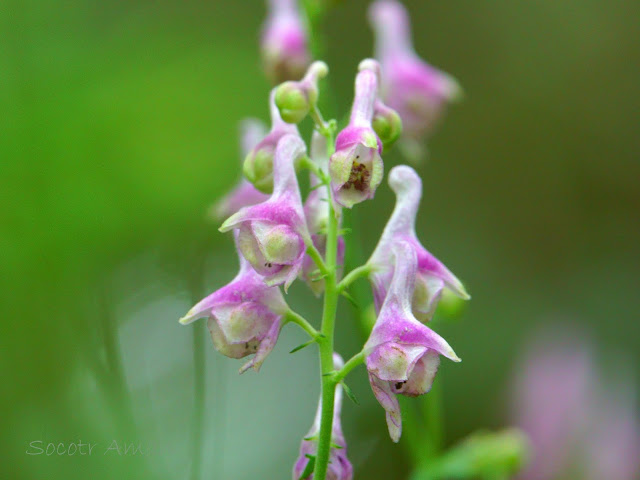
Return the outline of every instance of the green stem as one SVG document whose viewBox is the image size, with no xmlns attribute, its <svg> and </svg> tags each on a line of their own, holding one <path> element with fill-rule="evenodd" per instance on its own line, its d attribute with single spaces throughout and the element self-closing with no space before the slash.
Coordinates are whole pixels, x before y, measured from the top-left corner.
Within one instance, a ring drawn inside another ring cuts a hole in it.
<svg viewBox="0 0 640 480">
<path fill-rule="evenodd" d="M 306 319 L 296 312 L 290 309 L 285 314 L 287 321 L 294 323 L 301 327 L 304 330 L 314 339 L 319 339 L 320 334 Z"/>
<path fill-rule="evenodd" d="M 321 332 L 324 337 L 318 340 L 319 345 L 322 386 L 322 400 L 320 428 L 314 475 L 314 480 L 325 480 L 327 472 L 330 452 L 336 382 L 331 375 L 334 370 L 333 356 L 334 332 L 338 296 L 336 277 L 336 268 L 338 228 L 338 222 L 331 202 L 328 202 L 329 216 L 326 250 L 326 264 L 328 271 L 325 281 L 325 287 L 323 313 Z"/>
<path fill-rule="evenodd" d="M 363 363 L 365 358 L 365 352 L 361 351 L 346 362 L 344 366 L 333 376 L 333 378 L 336 384 L 341 382 L 353 369 Z"/>
<path fill-rule="evenodd" d="M 320 253 L 317 249 L 313 244 L 309 244 L 307 247 L 306 253 L 310 256 L 320 271 L 322 275 L 327 276 L 329 275 L 329 268 L 325 263 Z"/>
<path fill-rule="evenodd" d="M 365 264 L 350 271 L 337 286 L 338 290 L 338 294 L 345 290 L 348 286 L 359 278 L 368 276 L 373 270 L 372 266 L 368 264 Z"/>
</svg>

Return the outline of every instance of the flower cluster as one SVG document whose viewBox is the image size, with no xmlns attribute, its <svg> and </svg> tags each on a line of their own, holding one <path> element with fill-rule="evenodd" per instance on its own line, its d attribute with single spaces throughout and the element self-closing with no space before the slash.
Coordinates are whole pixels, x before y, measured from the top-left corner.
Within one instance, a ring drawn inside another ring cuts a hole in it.
<svg viewBox="0 0 640 480">
<path fill-rule="evenodd" d="M 244 179 L 214 207 L 217 218 L 226 217 L 219 231 L 233 232 L 241 269 L 233 280 L 195 305 L 180 322 L 184 324 L 206 317 L 215 349 L 231 359 L 254 355 L 239 371 L 258 370 L 274 347 L 281 329 L 289 322 L 298 324 L 311 336 L 308 344 L 317 343 L 321 361 L 322 395 L 314 425 L 302 444 L 292 478 L 351 480 L 354 471 L 346 456 L 346 444 L 340 422 L 343 379 L 356 365 L 365 363 L 374 395 L 386 412 L 389 435 L 397 443 L 402 429 L 397 395 L 416 396 L 429 392 L 442 356 L 461 361 L 446 341 L 423 323 L 432 317 L 444 288 L 463 298 L 469 298 L 461 282 L 420 243 L 414 229 L 422 190 L 420 176 L 409 166 L 396 166 L 389 171 L 388 182 L 396 197 L 396 206 L 369 260 L 342 278 L 345 249 L 342 226 L 343 207 L 348 209 L 373 198 L 384 177 L 383 155 L 403 133 L 403 122 L 409 137 L 428 129 L 427 114 L 412 107 L 435 109 L 425 101 L 442 102 L 448 95 L 431 84 L 426 88 L 424 79 L 445 79 L 418 61 L 409 46 L 406 19 L 399 3 L 381 0 L 374 3 L 371 16 L 379 37 L 379 60 L 361 60 L 354 80 L 354 96 L 348 122 L 338 133 L 336 120 L 324 121 L 319 108 L 320 82 L 329 72 L 325 62 L 310 60 L 304 23 L 294 0 L 272 0 L 262 42 L 267 75 L 278 84 L 268 96 L 272 127 L 268 132 L 258 121 L 244 121 L 241 129 Z M 345 363 L 333 350 L 333 335 L 338 297 L 360 276 L 369 276 L 378 318 L 360 352 Z M 318 329 L 288 306 L 283 295 L 296 279 L 302 279 L 316 296 L 324 294 L 323 322 Z M 297 124 L 310 118 L 315 127 L 308 150 Z M 305 169 L 310 171 L 309 191 L 304 202 L 297 174 Z"/>
</svg>

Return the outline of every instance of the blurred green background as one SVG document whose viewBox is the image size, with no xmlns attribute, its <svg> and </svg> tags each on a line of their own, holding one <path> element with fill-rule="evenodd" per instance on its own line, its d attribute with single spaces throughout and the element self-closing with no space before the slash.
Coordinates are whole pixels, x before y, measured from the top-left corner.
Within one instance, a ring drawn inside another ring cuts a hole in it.
<svg viewBox="0 0 640 480">
<path fill-rule="evenodd" d="M 257 37 L 265 13 L 262 1 L 4 0 L 0 5 L 0 241 L 2 417 L 0 477 L 16 479 L 186 478 L 194 458 L 190 432 L 193 403 L 192 327 L 207 335 L 204 323 L 182 328 L 176 322 L 196 299 L 230 280 L 237 266 L 230 239 L 206 218 L 207 208 L 239 178 L 238 121 L 249 115 L 266 119 L 268 85 L 260 70 Z M 447 444 L 478 428 L 505 426 L 511 367 L 532 331 L 540 324 L 569 321 L 588 330 L 605 351 L 626 352 L 632 365 L 640 365 L 640 222 L 639 49 L 637 32 L 638 2 L 580 0 L 523 2 L 413 1 L 406 2 L 412 14 L 417 52 L 432 63 L 458 77 L 466 92 L 465 102 L 452 108 L 430 143 L 430 160 L 419 168 L 425 188 L 419 226 L 422 241 L 466 283 L 473 297 L 461 319 L 440 329 L 464 360 L 462 364 L 443 363 L 437 382 L 443 386 Z M 259 374 L 236 375 L 240 363 L 216 354 L 206 337 L 206 415 L 202 479 L 288 478 L 301 438 L 310 426 L 319 389 L 314 348 L 290 356 L 286 353 L 305 337 L 290 326 Z M 363 405 L 346 404 L 343 423 L 358 478 L 404 478 L 408 468 L 404 449 L 388 441 L 382 408 L 375 403 L 362 369 L 349 382 Z M 357 61 L 372 54 L 372 35 L 365 19 L 366 0 L 349 0 L 330 15 L 326 27 L 331 81 L 339 116 L 349 107 Z M 364 256 L 371 251 L 394 203 L 385 181 L 373 201 L 357 207 Z M 93 456 L 26 455 L 31 441 L 76 443 L 80 441 L 98 444 Z M 347 305 L 342 306 L 337 347 L 346 357 L 356 351 L 359 338 Z M 292 305 L 311 315 L 321 307 L 299 284 L 291 290 Z M 133 457 L 106 450 L 113 442 L 141 444 L 147 455 Z M 386 169 L 402 160 L 396 151 L 385 156 Z M 116 337 L 118 344 L 105 349 L 105 339 Z"/>
</svg>

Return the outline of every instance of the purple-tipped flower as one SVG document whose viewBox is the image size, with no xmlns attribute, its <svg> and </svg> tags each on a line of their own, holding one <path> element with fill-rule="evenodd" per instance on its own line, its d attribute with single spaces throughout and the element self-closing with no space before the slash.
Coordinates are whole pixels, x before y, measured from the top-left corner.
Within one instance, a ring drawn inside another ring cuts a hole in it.
<svg viewBox="0 0 640 480">
<path fill-rule="evenodd" d="M 396 394 L 415 396 L 427 393 L 430 389 L 439 365 L 439 355 L 443 355 L 454 361 L 459 362 L 459 358 L 444 339 L 416 319 L 411 310 L 411 301 L 417 274 L 418 260 L 414 246 L 405 241 L 397 241 L 392 248 L 396 259 L 392 282 L 370 336 L 364 347 L 369 378 L 374 395 L 385 410 L 390 437 L 395 443 L 400 439 L 402 426 L 400 409 Z"/>
<path fill-rule="evenodd" d="M 311 61 L 311 57 L 308 46 L 307 33 L 295 0 L 268 0 L 268 16 L 263 27 L 261 42 L 261 51 L 264 68 L 268 78 L 275 84 L 288 80 L 299 79 Z"/>
<path fill-rule="evenodd" d="M 271 131 L 263 138 L 250 150 L 245 159 L 243 166 L 243 172 L 246 178 L 260 191 L 266 193 L 271 193 L 273 189 L 273 165 L 275 149 L 280 139 L 286 135 L 298 135 L 298 131 L 297 126 L 284 122 L 275 103 L 275 95 L 276 89 L 272 89 L 269 99 L 269 104 L 271 120 Z"/>
<path fill-rule="evenodd" d="M 253 205 L 264 201 L 269 197 L 258 190 L 246 179 L 242 178 L 232 191 L 227 194 L 214 205 L 212 209 L 213 216 L 219 220 L 228 217 L 243 207 Z M 243 160 L 248 154 L 266 135 L 266 130 L 263 124 L 259 120 L 253 119 L 247 119 L 240 123 L 241 151 Z"/>
<path fill-rule="evenodd" d="M 380 308 L 387 294 L 387 290 L 393 274 L 393 260 L 392 251 L 393 245 L 400 241 L 407 241 L 416 252 L 418 264 L 415 288 L 412 299 L 413 314 L 422 321 L 430 319 L 445 287 L 461 298 L 466 299 L 470 298 L 461 282 L 438 260 L 422 246 L 415 233 L 415 221 L 422 193 L 422 182 L 415 170 L 410 167 L 402 165 L 391 169 L 388 179 L 389 185 L 396 195 L 396 205 L 379 241 L 368 262 L 373 267 L 373 272 L 370 276 L 373 286 L 376 308 Z"/>
<path fill-rule="evenodd" d="M 298 123 L 304 119 L 311 109 L 317 103 L 318 97 L 318 81 L 327 75 L 328 71 L 328 66 L 323 61 L 316 61 L 310 66 L 302 80 L 298 81 L 288 81 L 283 83 L 276 88 L 275 99 L 276 104 L 284 121 L 291 123 Z"/>
<path fill-rule="evenodd" d="M 244 208 L 226 220 L 219 230 L 225 232 L 234 229 L 239 230 L 238 245 L 243 255 L 269 286 L 284 284 L 286 291 L 301 269 L 307 245 L 311 242 L 303 211 L 299 188 L 293 164 L 306 153 L 304 142 L 298 135 L 286 135 L 279 140 L 275 151 L 273 167 L 274 173 L 274 188 L 271 197 L 266 201 L 256 205 Z"/>
<path fill-rule="evenodd" d="M 355 95 L 349 124 L 337 135 L 335 152 L 331 157 L 329 167 L 333 197 L 338 204 L 348 208 L 367 199 L 373 198 L 375 191 L 383 178 L 382 144 L 372 126 L 372 122 L 378 91 L 379 64 L 374 60 L 368 59 L 361 62 L 355 82 Z"/>
<path fill-rule="evenodd" d="M 311 173 L 310 183 L 311 190 L 304 204 L 304 210 L 308 228 L 314 245 L 321 255 L 326 255 L 326 230 L 328 226 L 329 214 L 327 203 L 329 199 L 328 191 L 321 183 L 317 176 Z M 327 145 L 326 138 L 316 131 L 312 135 L 311 148 L 311 158 L 323 172 L 327 172 L 329 159 L 327 152 Z M 319 296 L 324 290 L 324 280 L 314 278 L 314 272 L 317 272 L 317 267 L 311 256 L 305 255 L 302 271 L 302 278 L 308 285 L 315 295 Z M 337 264 L 342 265 L 344 261 L 345 248 L 344 239 L 339 236 L 337 247 Z"/>
<path fill-rule="evenodd" d="M 339 384 L 336 388 L 332 429 L 332 435 L 331 442 L 332 444 L 326 480 L 352 480 L 353 476 L 353 468 L 347 457 L 346 446 L 346 442 L 342 430 L 340 416 L 342 400 L 342 388 Z M 312 474 L 301 478 L 309 461 L 309 456 L 316 456 L 318 445 L 318 436 L 320 431 L 321 411 L 322 405 L 320 400 L 313 426 L 301 443 L 300 453 L 293 470 L 293 480 L 312 480 L 315 476 Z M 341 358 L 338 354 L 334 353 L 334 367 L 336 370 L 342 368 L 343 362 Z"/>
<path fill-rule="evenodd" d="M 382 65 L 384 98 L 389 106 L 398 112 L 402 119 L 405 135 L 413 140 L 420 140 L 429 135 L 442 114 L 447 102 L 454 100 L 460 96 L 461 90 L 457 82 L 449 75 L 433 67 L 417 56 L 412 45 L 409 18 L 405 9 L 400 3 L 394 0 L 377 0 L 370 7 L 369 14 L 371 23 L 375 31 L 376 43 L 376 56 Z"/>
<path fill-rule="evenodd" d="M 183 324 L 188 324 L 200 318 L 208 318 L 208 326 L 214 346 L 220 353 L 232 358 L 242 358 L 251 354 L 256 355 L 240 369 L 240 374 L 250 368 L 257 371 L 273 348 L 278 338 L 283 316 L 288 309 L 279 288 L 265 285 L 261 276 L 256 273 L 248 262 L 240 255 L 240 271 L 230 283 L 211 294 L 198 303 L 179 321 Z M 238 240 L 236 235 L 236 247 Z"/>
</svg>

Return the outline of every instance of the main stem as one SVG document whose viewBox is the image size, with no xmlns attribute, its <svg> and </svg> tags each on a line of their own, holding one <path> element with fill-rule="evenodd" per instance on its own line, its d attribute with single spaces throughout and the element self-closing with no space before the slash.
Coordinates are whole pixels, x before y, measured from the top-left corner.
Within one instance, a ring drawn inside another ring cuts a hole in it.
<svg viewBox="0 0 640 480">
<path fill-rule="evenodd" d="M 329 217 L 325 261 L 328 272 L 325 282 L 325 290 L 321 333 L 325 336 L 319 340 L 319 346 L 322 386 L 321 419 L 314 475 L 314 480 L 325 480 L 327 472 L 330 453 L 336 381 L 330 375 L 334 368 L 333 357 L 334 331 L 338 297 L 336 270 L 338 223 L 332 204 L 328 201 Z"/>
</svg>

